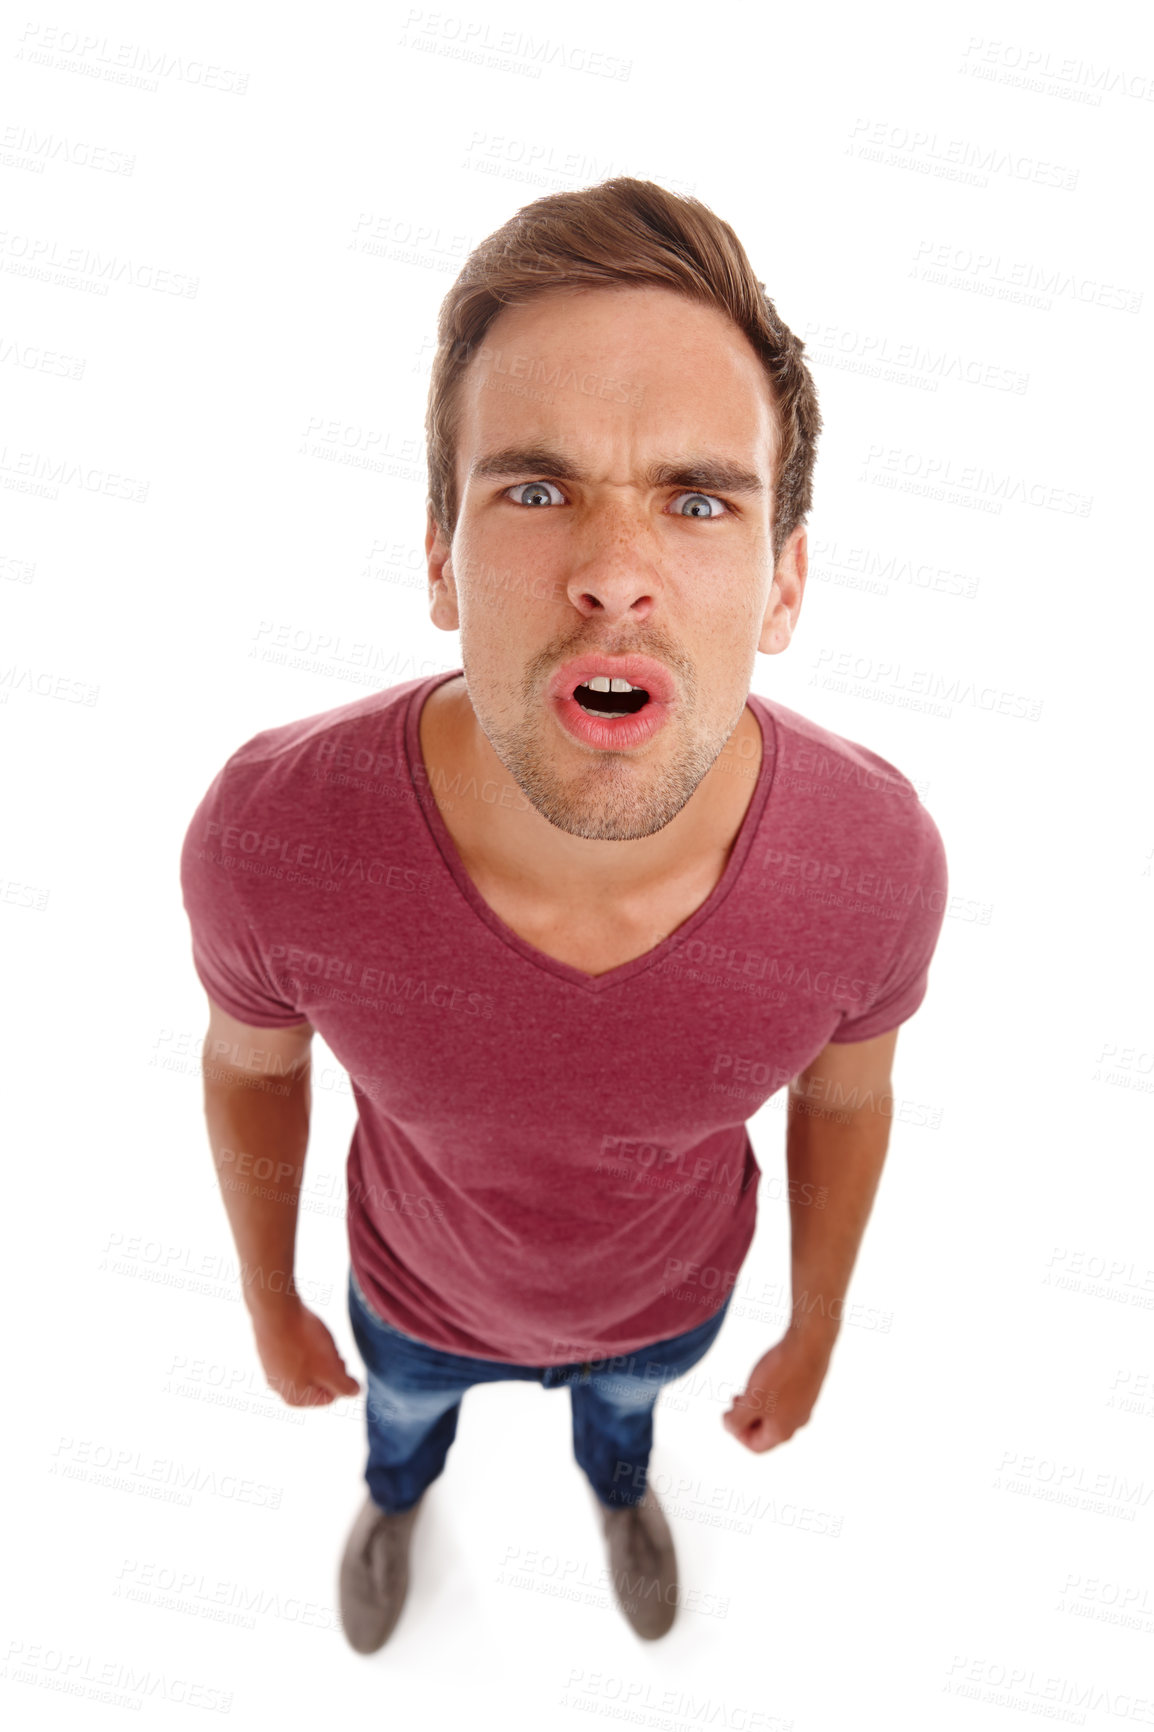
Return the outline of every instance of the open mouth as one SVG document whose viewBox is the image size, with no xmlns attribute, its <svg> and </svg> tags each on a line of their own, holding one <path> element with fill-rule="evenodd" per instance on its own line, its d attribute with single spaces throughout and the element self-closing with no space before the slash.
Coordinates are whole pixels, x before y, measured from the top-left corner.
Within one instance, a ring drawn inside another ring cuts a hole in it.
<svg viewBox="0 0 1154 1732">
<path fill-rule="evenodd" d="M 649 693 L 644 688 L 628 686 L 627 681 L 600 679 L 587 684 L 578 684 L 572 694 L 575 701 L 591 715 L 609 719 L 638 713 L 649 701 Z M 621 690 L 611 688 L 625 687 Z"/>
</svg>

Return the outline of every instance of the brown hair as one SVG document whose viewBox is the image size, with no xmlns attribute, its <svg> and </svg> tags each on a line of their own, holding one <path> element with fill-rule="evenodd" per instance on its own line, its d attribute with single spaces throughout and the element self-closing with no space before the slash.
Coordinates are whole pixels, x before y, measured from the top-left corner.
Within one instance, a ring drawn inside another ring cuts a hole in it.
<svg viewBox="0 0 1154 1732">
<path fill-rule="evenodd" d="M 787 538 L 810 511 L 816 443 L 822 426 L 813 379 L 803 358 L 804 345 L 779 317 L 733 228 L 695 198 L 676 195 L 649 181 L 618 177 L 581 190 L 554 193 L 526 205 L 473 251 L 441 304 L 426 420 L 430 509 L 445 538 L 451 539 L 458 512 L 455 469 L 460 387 L 467 365 L 499 312 L 549 291 L 634 284 L 664 287 L 724 311 L 746 335 L 764 365 L 778 417 L 780 441 L 775 488 L 773 551 L 776 561 Z"/>
</svg>

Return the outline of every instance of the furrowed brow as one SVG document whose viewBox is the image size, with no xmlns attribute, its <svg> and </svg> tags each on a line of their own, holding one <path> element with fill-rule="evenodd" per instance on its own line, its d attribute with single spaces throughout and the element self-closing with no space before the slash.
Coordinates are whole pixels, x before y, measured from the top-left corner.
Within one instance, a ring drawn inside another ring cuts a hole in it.
<svg viewBox="0 0 1154 1732">
<path fill-rule="evenodd" d="M 508 447 L 477 458 L 469 472 L 470 478 L 500 477 L 518 475 L 584 481 L 588 479 L 587 472 L 566 458 L 554 448 L 542 445 L 521 447 Z"/>
<path fill-rule="evenodd" d="M 724 459 L 702 457 L 652 465 L 646 473 L 647 484 L 654 488 L 673 486 L 714 493 L 763 494 L 766 490 L 764 481 L 756 472 Z M 589 482 L 591 477 L 588 471 L 551 446 L 507 447 L 478 458 L 470 468 L 470 478 L 517 476 Z"/>
<path fill-rule="evenodd" d="M 735 493 L 753 495 L 764 493 L 765 485 L 757 473 L 723 459 L 700 458 L 681 463 L 656 464 L 648 472 L 649 484 L 654 487 L 675 486 L 712 493 Z"/>
</svg>

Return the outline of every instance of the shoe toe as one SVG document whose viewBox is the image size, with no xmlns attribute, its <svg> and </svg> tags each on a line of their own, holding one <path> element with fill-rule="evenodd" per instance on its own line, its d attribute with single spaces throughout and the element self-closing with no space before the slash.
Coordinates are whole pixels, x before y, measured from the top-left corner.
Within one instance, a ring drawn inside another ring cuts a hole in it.
<svg viewBox="0 0 1154 1732">
<path fill-rule="evenodd" d="M 409 1546 L 416 1509 L 391 1516 L 367 1499 L 351 1531 L 339 1572 L 339 1602 L 343 1630 L 349 1644 L 357 1653 L 371 1654 L 384 1645 L 394 1630 L 406 1600 L 409 1582 Z"/>
<path fill-rule="evenodd" d="M 602 1505 L 603 1522 L 615 1595 L 620 1607 L 637 1636 L 652 1641 L 666 1635 L 676 1619 L 678 1592 L 678 1577 L 676 1555 L 669 1526 L 657 1501 L 648 1490 L 640 1505 L 614 1510 Z"/>
</svg>

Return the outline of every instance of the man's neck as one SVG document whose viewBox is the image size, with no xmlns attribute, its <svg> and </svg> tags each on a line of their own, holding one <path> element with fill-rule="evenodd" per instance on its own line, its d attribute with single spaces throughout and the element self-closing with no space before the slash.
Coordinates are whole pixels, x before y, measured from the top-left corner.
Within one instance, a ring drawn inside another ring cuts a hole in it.
<svg viewBox="0 0 1154 1732">
<path fill-rule="evenodd" d="M 693 880 L 703 873 L 721 875 L 753 796 L 762 760 L 762 730 L 747 704 L 727 745 L 680 812 L 663 829 L 647 837 L 625 841 L 588 840 L 557 828 L 532 807 L 493 749 L 478 722 L 461 675 L 432 690 L 420 716 L 420 746 L 429 782 L 445 824 L 469 870 L 522 890 L 528 900 L 544 903 L 601 905 L 607 902 L 631 903 L 675 879 Z"/>
</svg>

